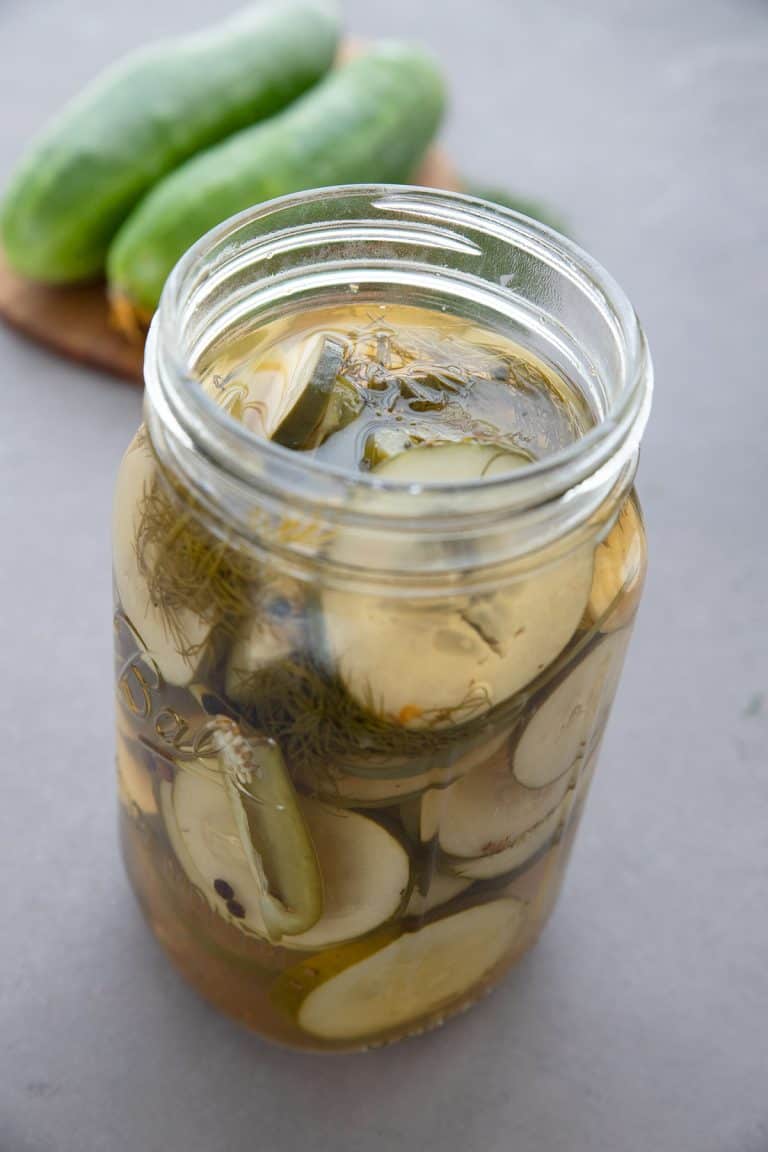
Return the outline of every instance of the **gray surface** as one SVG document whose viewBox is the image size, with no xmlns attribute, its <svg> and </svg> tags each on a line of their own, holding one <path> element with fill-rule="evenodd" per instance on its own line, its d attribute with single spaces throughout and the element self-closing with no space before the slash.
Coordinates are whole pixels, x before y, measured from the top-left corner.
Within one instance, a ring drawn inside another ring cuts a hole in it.
<svg viewBox="0 0 768 1152">
<path fill-rule="evenodd" d="M 659 387 L 639 484 L 650 528 L 651 572 L 639 626 L 564 899 L 540 946 L 493 998 L 437 1034 L 363 1057 L 307 1058 L 270 1048 L 218 1017 L 176 979 L 145 930 L 123 879 L 114 838 L 110 665 L 109 504 L 116 464 L 140 414 L 136 391 L 58 362 L 0 330 L 2 586 L 0 723 L 5 767 L 0 806 L 0 1150 L 7 1152 L 228 1152 L 241 1149 L 387 1152 L 421 1148 L 452 1152 L 764 1152 L 768 1147 L 768 777 L 768 554 L 765 544 L 768 408 L 763 349 L 767 309 L 767 216 L 768 8 L 758 0 L 594 0 L 580 4 L 499 0 L 349 0 L 349 22 L 356 33 L 409 33 L 431 42 L 452 77 L 456 108 L 445 136 L 468 169 L 525 191 L 544 193 L 566 212 L 577 235 L 617 274 L 638 306 L 652 340 Z M 0 180 L 32 130 L 100 64 L 147 34 L 204 19 L 207 0 L 3 0 L 0 4 Z"/>
</svg>

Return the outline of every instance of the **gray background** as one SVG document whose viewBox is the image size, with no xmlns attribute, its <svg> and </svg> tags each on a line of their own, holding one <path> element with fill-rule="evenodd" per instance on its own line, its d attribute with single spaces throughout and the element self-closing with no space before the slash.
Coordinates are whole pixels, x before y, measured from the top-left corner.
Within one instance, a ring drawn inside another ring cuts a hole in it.
<svg viewBox="0 0 768 1152">
<path fill-rule="evenodd" d="M 387 1152 L 421 1148 L 452 1152 L 765 1152 L 768 1148 L 768 553 L 766 546 L 768 399 L 762 347 L 768 310 L 768 138 L 768 6 L 760 0 L 537 0 L 348 0 L 348 23 L 356 35 L 407 34 L 431 43 L 452 81 L 455 105 L 444 137 L 467 171 L 549 199 L 629 291 L 648 329 L 657 367 L 657 395 L 639 477 L 650 532 L 651 572 L 637 633 L 563 901 L 539 948 L 491 999 L 438 1033 L 362 1057 L 311 1058 L 272 1048 L 215 1015 L 173 975 L 142 924 L 120 869 L 114 832 L 108 509 L 118 459 L 139 418 L 139 391 L 63 363 L 0 329 L 0 520 L 1 524 L 0 711 L 4 768 L 0 807 L 0 1149 L 4 1152 L 224 1152 L 241 1149 Z M 33 131 L 98 68 L 147 36 L 204 22 L 214 6 L 205 0 L 0 0 L 0 181 Z"/>
</svg>

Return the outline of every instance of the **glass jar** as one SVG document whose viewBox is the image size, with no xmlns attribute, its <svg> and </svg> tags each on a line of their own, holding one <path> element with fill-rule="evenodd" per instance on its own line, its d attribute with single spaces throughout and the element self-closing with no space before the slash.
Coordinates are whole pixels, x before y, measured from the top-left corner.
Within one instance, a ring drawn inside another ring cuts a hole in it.
<svg viewBox="0 0 768 1152">
<path fill-rule="evenodd" d="M 641 592 L 647 559 L 642 519 L 632 486 L 652 389 L 651 361 L 637 319 L 619 287 L 575 245 L 531 220 L 471 198 L 414 188 L 325 189 L 271 202 L 225 223 L 190 250 L 169 279 L 147 343 L 145 421 L 121 464 L 114 510 L 118 771 L 124 856 L 133 886 L 157 937 L 183 974 L 217 1006 L 272 1039 L 303 1049 L 355 1049 L 391 1041 L 435 1025 L 479 998 L 535 942 L 554 905 L 589 785 Z M 211 368 L 225 349 L 278 320 L 287 327 L 312 306 L 384 308 L 394 300 L 506 333 L 579 388 L 595 419 L 586 435 L 534 464 L 481 479 L 436 483 L 398 482 L 350 472 L 261 438 L 211 397 Z"/>
</svg>

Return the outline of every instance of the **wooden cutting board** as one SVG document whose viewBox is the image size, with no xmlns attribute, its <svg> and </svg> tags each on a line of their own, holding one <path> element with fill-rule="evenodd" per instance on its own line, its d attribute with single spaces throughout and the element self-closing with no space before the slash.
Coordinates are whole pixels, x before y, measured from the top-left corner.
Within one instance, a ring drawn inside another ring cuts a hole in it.
<svg viewBox="0 0 768 1152">
<path fill-rule="evenodd" d="M 142 384 L 143 340 L 130 342 L 111 322 L 104 283 L 94 283 L 63 287 L 49 287 L 32 282 L 14 273 L 8 266 L 0 248 L 0 317 L 28 338 L 53 350 L 64 357 L 137 383 Z M 433 148 L 418 173 L 417 182 L 424 186 L 459 190 L 460 182 L 452 164 L 442 151 Z"/>
</svg>

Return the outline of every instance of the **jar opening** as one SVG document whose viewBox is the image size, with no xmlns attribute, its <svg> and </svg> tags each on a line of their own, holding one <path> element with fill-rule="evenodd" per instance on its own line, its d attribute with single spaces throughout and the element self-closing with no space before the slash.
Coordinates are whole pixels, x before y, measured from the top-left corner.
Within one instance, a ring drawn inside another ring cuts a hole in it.
<svg viewBox="0 0 768 1152">
<path fill-rule="evenodd" d="M 201 239 L 181 260 L 168 281 L 148 339 L 146 366 L 148 416 L 153 437 L 191 485 L 212 499 L 225 480 L 230 501 L 235 494 L 299 508 L 316 518 L 383 524 L 420 533 L 477 530 L 484 524 L 525 520 L 529 547 L 533 522 L 542 538 L 553 538 L 586 519 L 616 486 L 631 480 L 651 401 L 652 372 L 645 338 L 630 303 L 613 279 L 580 248 L 542 224 L 474 198 L 419 188 L 376 186 L 322 189 L 274 200 L 231 219 Z M 403 301 L 447 311 L 509 334 L 554 367 L 584 393 L 596 422 L 574 442 L 516 471 L 459 483 L 403 483 L 349 470 L 296 453 L 259 436 L 231 418 L 198 384 L 199 365 L 211 348 L 248 328 L 331 301 Z M 408 492 L 407 516 L 403 514 L 402 492 Z M 353 490 L 365 499 L 349 501 Z"/>
</svg>

